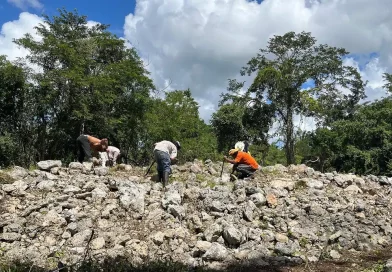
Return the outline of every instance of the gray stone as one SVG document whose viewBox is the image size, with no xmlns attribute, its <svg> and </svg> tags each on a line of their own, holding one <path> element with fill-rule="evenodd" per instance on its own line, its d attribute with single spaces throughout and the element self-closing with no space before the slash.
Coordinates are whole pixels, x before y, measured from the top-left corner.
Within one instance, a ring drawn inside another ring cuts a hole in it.
<svg viewBox="0 0 392 272">
<path fill-rule="evenodd" d="M 96 250 L 98 250 L 104 248 L 105 244 L 105 239 L 103 237 L 99 237 L 95 239 L 94 238 L 91 242 L 91 246 L 90 244 L 91 249 Z"/>
<path fill-rule="evenodd" d="M 213 211 L 219 212 L 223 212 L 225 210 L 225 206 L 220 202 L 222 201 L 212 201 L 211 206 L 210 204 L 210 209 Z"/>
<path fill-rule="evenodd" d="M 333 234 L 329 237 L 329 241 L 334 241 L 339 238 L 342 234 L 342 231 L 339 231 Z"/>
<path fill-rule="evenodd" d="M 228 252 L 226 248 L 220 244 L 215 242 L 211 244 L 211 246 L 205 253 L 202 257 L 204 260 L 215 261 L 223 261 L 227 258 L 228 254 Z"/>
<path fill-rule="evenodd" d="M 94 188 L 96 189 L 92 190 L 91 194 L 92 198 L 96 200 L 99 199 L 105 199 L 107 196 L 107 192 L 100 188 Z"/>
<path fill-rule="evenodd" d="M 324 185 L 322 181 L 314 179 L 307 179 L 306 182 L 307 187 L 316 189 L 320 190 L 324 188 Z"/>
<path fill-rule="evenodd" d="M 197 164 L 193 164 L 190 168 L 190 171 L 194 173 L 201 173 L 202 171 L 201 167 Z"/>
<path fill-rule="evenodd" d="M 38 168 L 41 170 L 43 170 L 47 171 L 55 167 L 60 167 L 62 166 L 62 162 L 59 160 L 48 160 L 44 161 L 41 161 L 37 163 Z"/>
<path fill-rule="evenodd" d="M 289 239 L 286 235 L 278 233 L 276 235 L 275 233 L 275 238 L 277 242 L 283 243 L 287 243 L 289 240 Z"/>
<path fill-rule="evenodd" d="M 204 232 L 204 236 L 207 241 L 210 242 L 214 242 L 218 240 L 218 239 L 221 235 L 223 230 L 221 225 L 215 223 L 207 227 L 207 228 Z"/>
<path fill-rule="evenodd" d="M 341 256 L 338 251 L 334 250 L 331 250 L 330 253 L 331 258 L 334 259 L 340 259 Z"/>
<path fill-rule="evenodd" d="M 67 194 L 72 193 L 77 193 L 81 191 L 82 190 L 78 187 L 72 185 L 68 185 L 63 191 L 63 193 Z"/>
<path fill-rule="evenodd" d="M 10 242 L 19 241 L 21 238 L 21 234 L 17 233 L 0 233 L 0 241 Z"/>
<path fill-rule="evenodd" d="M 120 204 L 121 206 L 127 210 L 135 212 L 134 217 L 138 217 L 144 214 L 145 204 L 145 196 L 144 198 L 145 192 L 143 188 L 143 187 L 137 185 L 131 182 L 130 183 L 119 186 Z"/>
<path fill-rule="evenodd" d="M 254 194 L 249 197 L 252 202 L 258 207 L 260 207 L 266 204 L 266 200 L 265 196 L 261 193 L 258 193 Z"/>
<path fill-rule="evenodd" d="M 232 226 L 227 226 L 229 227 L 225 227 L 223 231 L 223 237 L 228 244 L 234 246 L 238 246 L 241 244 L 242 240 L 242 233 Z"/>
<path fill-rule="evenodd" d="M 94 168 L 94 174 L 100 176 L 106 176 L 109 172 L 109 168 L 105 167 L 98 167 Z"/>
<path fill-rule="evenodd" d="M 18 179 L 22 179 L 28 176 L 28 171 L 22 167 L 16 166 L 6 173 L 14 179 L 16 180 Z"/>
<path fill-rule="evenodd" d="M 40 182 L 36 187 L 41 190 L 50 190 L 55 186 L 55 182 L 52 180 L 44 180 Z"/>
<path fill-rule="evenodd" d="M 45 180 L 58 180 L 59 178 L 59 177 L 49 172 L 41 172 L 42 176 Z"/>
<path fill-rule="evenodd" d="M 181 205 L 181 197 L 178 191 L 172 190 L 166 192 L 164 197 L 162 200 L 162 205 L 165 209 L 168 208 L 169 205 Z"/>
<path fill-rule="evenodd" d="M 72 246 L 77 247 L 83 246 L 87 246 L 87 243 L 91 237 L 92 231 L 89 229 L 87 229 L 80 232 L 76 233 L 73 237 L 69 239 L 69 242 Z"/>
<path fill-rule="evenodd" d="M 168 210 L 168 212 L 174 216 L 175 217 L 180 219 L 180 220 L 184 218 L 185 216 L 185 208 L 183 206 L 175 205 L 169 205 Z"/>
<path fill-rule="evenodd" d="M 77 170 L 82 170 L 83 168 L 83 164 L 82 164 L 78 162 L 71 162 L 68 167 L 70 168 L 68 169 Z"/>
<path fill-rule="evenodd" d="M 352 184 L 354 185 L 349 185 L 348 187 L 343 190 L 350 193 L 358 193 L 362 194 L 362 190 L 356 185 Z"/>
<path fill-rule="evenodd" d="M 155 233 L 151 238 L 154 243 L 159 246 L 162 244 L 163 244 L 164 240 L 164 233 L 163 233 L 159 231 L 160 232 Z"/>
</svg>

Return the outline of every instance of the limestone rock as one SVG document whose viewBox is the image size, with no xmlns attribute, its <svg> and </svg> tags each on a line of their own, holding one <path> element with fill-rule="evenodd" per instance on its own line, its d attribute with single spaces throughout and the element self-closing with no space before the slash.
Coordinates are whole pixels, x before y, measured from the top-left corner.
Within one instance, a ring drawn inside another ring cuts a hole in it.
<svg viewBox="0 0 392 272">
<path fill-rule="evenodd" d="M 206 252 L 203 256 L 203 259 L 210 261 L 223 261 L 227 258 L 228 254 L 228 252 L 226 248 L 220 244 L 215 242 L 211 244 L 211 246 Z"/>
<path fill-rule="evenodd" d="M 45 161 L 41 161 L 37 163 L 38 168 L 41 170 L 47 171 L 55 167 L 60 167 L 62 166 L 62 162 L 59 160 L 47 160 Z"/>
</svg>

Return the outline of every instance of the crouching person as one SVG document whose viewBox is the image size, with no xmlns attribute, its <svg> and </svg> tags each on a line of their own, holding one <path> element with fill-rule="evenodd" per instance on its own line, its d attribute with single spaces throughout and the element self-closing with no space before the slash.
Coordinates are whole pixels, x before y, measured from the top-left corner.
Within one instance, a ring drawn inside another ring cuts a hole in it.
<svg viewBox="0 0 392 272">
<path fill-rule="evenodd" d="M 118 160 L 120 159 L 121 153 L 120 149 L 119 149 L 116 147 L 112 146 L 108 146 L 107 151 L 106 149 L 108 159 L 108 163 L 110 167 L 112 166 L 116 166 Z"/>
<path fill-rule="evenodd" d="M 178 150 L 182 149 L 180 144 L 177 140 L 173 143 L 165 140 L 160 142 L 155 143 L 154 152 L 153 150 L 155 161 L 157 162 L 158 180 L 160 182 L 162 181 L 164 188 L 168 183 L 169 179 L 169 175 L 171 172 L 171 164 L 176 161 Z"/>
<path fill-rule="evenodd" d="M 232 164 L 233 164 L 233 173 L 238 171 L 238 176 L 236 176 L 240 179 L 248 178 L 253 178 L 254 173 L 259 169 L 259 165 L 256 161 L 250 154 L 246 152 L 240 151 L 237 149 L 231 149 L 228 154 L 234 158 L 234 160 L 229 159 L 225 155 L 224 159 L 228 162 Z"/>
<path fill-rule="evenodd" d="M 95 164 L 99 164 L 99 160 L 96 158 L 99 156 L 99 152 L 105 152 L 108 146 L 108 139 L 105 138 L 101 140 L 101 139 L 96 138 L 89 135 L 81 135 L 76 139 L 79 151 L 78 160 L 81 164 L 85 161 L 92 162 Z"/>
</svg>

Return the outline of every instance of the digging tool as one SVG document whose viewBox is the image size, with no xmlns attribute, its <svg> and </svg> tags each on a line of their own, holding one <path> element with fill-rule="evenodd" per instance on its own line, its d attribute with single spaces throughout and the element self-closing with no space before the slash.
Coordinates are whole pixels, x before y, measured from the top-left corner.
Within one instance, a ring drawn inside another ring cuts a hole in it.
<svg viewBox="0 0 392 272">
<path fill-rule="evenodd" d="M 225 159 L 223 159 L 222 167 L 220 177 L 221 179 L 222 177 L 224 167 Z"/>
<path fill-rule="evenodd" d="M 150 171 L 150 170 L 154 164 L 155 162 L 155 160 L 153 160 L 153 161 L 149 167 L 145 175 L 143 176 L 147 176 Z"/>
</svg>

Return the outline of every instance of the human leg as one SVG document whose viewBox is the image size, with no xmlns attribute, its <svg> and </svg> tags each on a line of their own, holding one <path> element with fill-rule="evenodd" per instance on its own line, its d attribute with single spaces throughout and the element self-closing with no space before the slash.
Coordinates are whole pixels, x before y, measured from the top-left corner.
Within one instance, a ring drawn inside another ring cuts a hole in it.
<svg viewBox="0 0 392 272">
<path fill-rule="evenodd" d="M 254 169 L 249 165 L 243 164 L 239 164 L 236 169 L 240 174 L 239 173 L 239 178 L 242 179 L 253 175 L 256 170 Z"/>
<path fill-rule="evenodd" d="M 158 151 L 154 152 L 157 162 L 157 166 L 158 174 L 161 181 L 162 179 L 163 186 L 165 187 L 169 180 L 169 175 L 171 171 L 171 167 L 170 169 L 171 164 L 170 157 L 168 153 L 161 151 Z"/>
<path fill-rule="evenodd" d="M 91 159 L 92 155 L 91 154 L 91 150 L 89 142 L 87 136 L 83 135 L 80 135 L 77 139 L 78 149 L 79 147 L 79 153 L 78 160 L 81 164 L 83 162 L 86 157 L 88 160 Z"/>
</svg>

